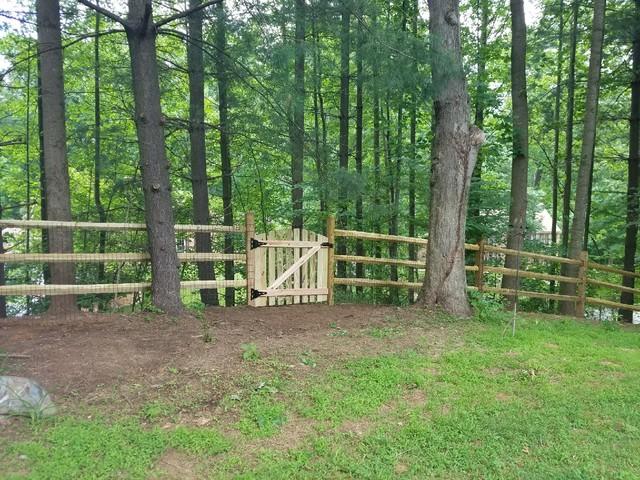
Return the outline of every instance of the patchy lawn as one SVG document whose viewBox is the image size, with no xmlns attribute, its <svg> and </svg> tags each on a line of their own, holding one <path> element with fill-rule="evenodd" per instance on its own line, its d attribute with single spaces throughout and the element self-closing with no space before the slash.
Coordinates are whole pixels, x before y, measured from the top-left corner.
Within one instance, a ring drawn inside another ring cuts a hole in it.
<svg viewBox="0 0 640 480">
<path fill-rule="evenodd" d="M 147 479 L 302 478 L 528 478 L 599 478 L 640 479 L 640 329 L 554 318 L 521 317 L 512 338 L 508 317 L 483 305 L 482 320 L 456 321 L 411 309 L 365 306 L 298 306 L 257 309 L 212 309 L 199 317 L 174 320 L 159 316 L 86 316 L 70 319 L 13 320 L 0 327 L 0 349 L 33 357 L 2 367 L 10 373 L 34 376 L 50 389 L 62 412 L 57 418 L 45 420 L 11 419 L 0 426 L 0 478 L 48 479 L 115 478 Z"/>
</svg>

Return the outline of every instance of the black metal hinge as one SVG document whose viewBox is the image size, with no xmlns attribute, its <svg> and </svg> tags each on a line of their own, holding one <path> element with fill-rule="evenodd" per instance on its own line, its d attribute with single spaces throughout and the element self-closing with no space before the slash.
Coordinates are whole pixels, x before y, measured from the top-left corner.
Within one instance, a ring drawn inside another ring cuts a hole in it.
<svg viewBox="0 0 640 480">
<path fill-rule="evenodd" d="M 253 300 L 262 296 L 264 296 L 268 293 L 267 292 L 258 290 L 252 288 L 250 294 L 251 299 Z"/>
<path fill-rule="evenodd" d="M 324 247 L 333 248 L 334 246 L 334 244 L 330 242 L 325 242 L 321 243 L 321 246 Z"/>
<path fill-rule="evenodd" d="M 265 245 L 268 243 L 255 239 L 256 238 L 251 238 L 250 245 L 251 243 L 251 249 L 255 249 L 258 248 L 263 245 Z"/>
</svg>

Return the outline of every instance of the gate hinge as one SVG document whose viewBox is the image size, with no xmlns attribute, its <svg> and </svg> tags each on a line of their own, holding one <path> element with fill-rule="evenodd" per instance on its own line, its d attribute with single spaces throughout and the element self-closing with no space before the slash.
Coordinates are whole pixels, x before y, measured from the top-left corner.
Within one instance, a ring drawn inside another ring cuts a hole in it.
<svg viewBox="0 0 640 480">
<path fill-rule="evenodd" d="M 268 293 L 267 292 L 258 290 L 252 288 L 250 294 L 251 299 L 253 300 L 262 296 L 264 296 Z"/>
<path fill-rule="evenodd" d="M 334 244 L 330 242 L 325 242 L 321 243 L 321 246 L 324 247 L 333 248 L 334 246 Z"/>
<path fill-rule="evenodd" d="M 256 238 L 251 238 L 250 245 L 251 243 L 251 249 L 255 249 L 263 245 L 265 245 L 268 243 L 255 239 Z"/>
</svg>

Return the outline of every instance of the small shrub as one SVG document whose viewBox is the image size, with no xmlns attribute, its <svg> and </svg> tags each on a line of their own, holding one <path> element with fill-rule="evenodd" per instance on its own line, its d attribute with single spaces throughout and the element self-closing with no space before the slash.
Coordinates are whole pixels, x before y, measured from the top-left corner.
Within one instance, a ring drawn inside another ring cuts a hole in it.
<svg viewBox="0 0 640 480">
<path fill-rule="evenodd" d="M 256 361 L 260 359 L 260 354 L 257 347 L 258 346 L 254 343 L 241 344 L 242 355 L 242 359 L 246 361 Z"/>
</svg>

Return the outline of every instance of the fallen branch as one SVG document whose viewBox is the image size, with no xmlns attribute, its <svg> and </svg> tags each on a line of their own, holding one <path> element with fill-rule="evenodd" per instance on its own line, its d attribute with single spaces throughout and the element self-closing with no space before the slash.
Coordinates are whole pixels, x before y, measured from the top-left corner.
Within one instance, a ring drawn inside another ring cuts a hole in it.
<svg viewBox="0 0 640 480">
<path fill-rule="evenodd" d="M 0 358 L 15 359 L 28 359 L 32 357 L 30 355 L 18 354 L 0 353 Z"/>
</svg>

